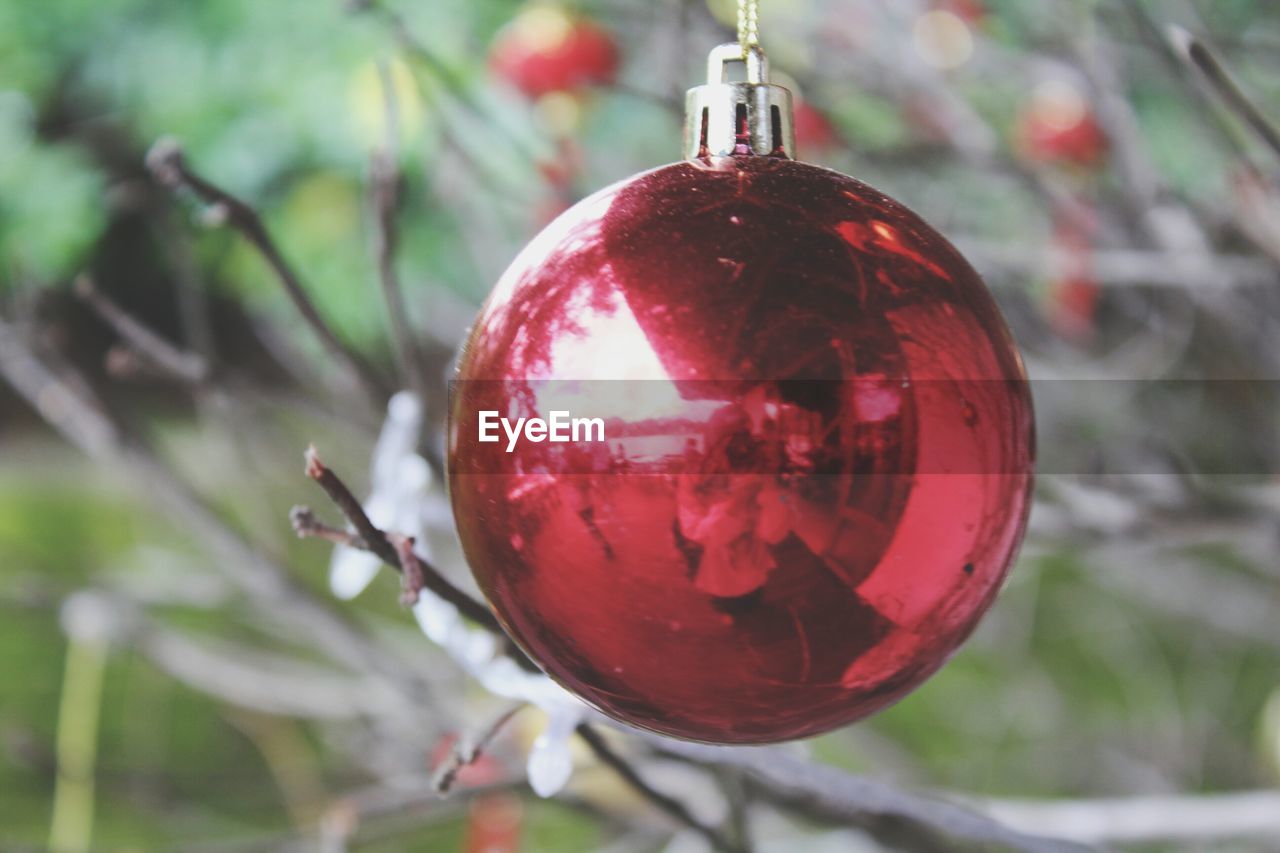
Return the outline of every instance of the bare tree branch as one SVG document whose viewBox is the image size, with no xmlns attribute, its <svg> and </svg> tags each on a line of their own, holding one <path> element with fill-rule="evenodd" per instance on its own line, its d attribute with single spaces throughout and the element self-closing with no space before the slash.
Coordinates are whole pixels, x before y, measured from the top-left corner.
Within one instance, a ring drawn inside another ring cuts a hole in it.
<svg viewBox="0 0 1280 853">
<path fill-rule="evenodd" d="M 186 346 L 211 366 L 215 364 L 218 356 L 211 315 L 208 295 L 204 289 L 193 252 L 189 235 L 180 229 L 175 217 L 170 210 L 163 214 L 158 237 L 163 242 L 173 268 L 179 313 Z"/>
<path fill-rule="evenodd" d="M 1274 285 L 1280 277 L 1276 265 L 1254 255 L 1127 249 L 1097 249 L 1090 254 L 1090 275 L 1100 285 L 1110 287 L 1150 286 L 1192 290 L 1210 290 L 1226 288 Z M 954 241 L 981 272 L 994 278 L 1002 277 L 1025 287 L 1026 278 L 1036 276 L 1060 276 L 1072 266 L 1071 254 L 1062 250 L 1028 251 L 1025 247 L 990 241 L 977 241 L 960 237 Z"/>
<path fill-rule="evenodd" d="M 693 830 L 706 839 L 716 850 L 740 853 L 743 849 L 741 845 L 731 840 L 719 830 L 704 823 L 692 814 L 684 803 L 652 787 L 631 764 L 614 750 L 597 730 L 584 722 L 577 727 L 577 733 L 601 763 L 613 770 L 618 776 L 645 799 L 677 822 Z"/>
<path fill-rule="evenodd" d="M 317 481 L 352 524 L 360 540 L 387 564 L 400 569 L 407 576 L 416 575 L 406 588 L 406 599 L 416 594 L 415 586 L 419 583 L 457 606 L 462 613 L 483 626 L 505 638 L 505 634 L 490 611 L 454 587 L 413 551 L 411 538 L 384 533 L 373 524 L 354 495 L 341 479 L 322 462 L 312 446 L 306 453 L 306 469 L 308 476 Z M 718 850 L 741 851 L 741 846 L 730 841 L 717 830 L 703 824 L 695 818 L 684 804 L 654 789 L 587 724 L 578 727 L 578 733 L 602 762 L 618 773 L 621 778 L 656 806 L 680 822 L 700 833 Z M 294 511 L 295 530 L 300 522 L 306 527 L 314 522 L 304 513 Z M 514 658 L 528 669 L 533 666 L 521 655 Z"/>
<path fill-rule="evenodd" d="M 368 551 L 370 547 L 360 537 L 350 531 L 337 528 L 320 521 L 309 507 L 299 505 L 292 508 L 289 515 L 292 528 L 299 538 L 318 538 L 336 544 Z"/>
<path fill-rule="evenodd" d="M 403 16 L 380 0 L 352 0 L 347 4 L 350 11 L 372 13 L 381 18 L 389 27 L 396 40 L 407 55 L 418 61 L 426 70 L 463 109 L 476 119 L 487 125 L 503 138 L 507 150 L 513 151 L 531 163 L 536 163 L 538 159 L 520 136 L 504 125 L 500 118 L 488 110 L 473 96 L 467 82 L 424 42 L 415 36 Z M 445 132 L 451 133 L 446 123 Z"/>
<path fill-rule="evenodd" d="M 453 816 L 475 799 L 496 794 L 517 793 L 523 784 L 523 778 L 512 778 L 484 785 L 471 786 L 456 792 L 452 798 L 443 799 L 434 788 L 431 779 L 421 774 L 387 779 L 362 789 L 345 794 L 332 802 L 320 822 L 321 851 L 346 850 L 350 842 L 359 840 L 363 826 L 379 819 L 412 812 L 421 814 L 420 823 L 426 823 L 433 819 Z M 302 849 L 314 850 L 314 840 L 308 838 L 308 844 Z"/>
<path fill-rule="evenodd" d="M 200 385 L 210 377 L 210 367 L 205 359 L 194 353 L 183 350 L 163 338 L 123 309 L 113 300 L 99 290 L 91 277 L 83 275 L 76 280 L 75 293 L 136 352 L 166 373 L 183 382 Z"/>
<path fill-rule="evenodd" d="M 734 769 L 721 769 L 717 775 L 728 802 L 729 811 L 728 828 L 739 847 L 747 853 L 754 849 L 753 836 L 751 826 L 751 795 L 741 773 Z"/>
<path fill-rule="evenodd" d="M 205 203 L 212 206 L 226 223 L 240 234 L 257 250 L 273 271 L 301 316 L 327 350 L 353 377 L 371 402 L 379 403 L 389 396 L 388 388 L 373 367 L 343 341 L 320 314 L 292 266 L 288 263 L 263 224 L 256 210 L 240 199 L 205 179 L 190 169 L 180 146 L 174 139 L 165 138 L 155 142 L 147 156 L 147 166 L 159 182 L 173 189 L 187 188 Z"/>
<path fill-rule="evenodd" d="M 1008 825 L 1089 843 L 1127 842 L 1134 843 L 1215 841 L 1232 838 L 1280 838 L 1280 790 L 1189 796 L 1168 796 L 1036 802 L 1027 800 L 991 800 L 979 803 L 980 807 Z"/>
<path fill-rule="evenodd" d="M 903 822 L 918 834 L 920 829 L 934 835 L 1035 853 L 1054 853 L 1084 849 L 1075 843 L 1012 829 L 980 813 L 944 799 L 909 793 L 873 779 L 852 775 L 831 766 L 815 764 L 780 748 L 733 748 L 681 742 L 646 734 L 640 735 L 660 753 L 702 765 L 738 769 L 762 797 L 816 819 L 865 827 L 886 820 Z"/>
<path fill-rule="evenodd" d="M 84 395 L 42 363 L 24 343 L 17 328 L 0 318 L 0 374 L 47 422 L 88 455 L 95 458 L 107 457 L 122 441 L 120 430 L 98 401 Z"/>
<path fill-rule="evenodd" d="M 148 624 L 140 629 L 135 645 L 153 664 L 180 682 L 225 702 L 266 713 L 309 719 L 352 719 L 365 715 L 385 714 L 388 710 L 388 696 L 375 679 L 356 679 L 310 665 L 264 655 L 255 650 L 239 649 L 226 644 L 199 640 L 156 625 Z"/>
<path fill-rule="evenodd" d="M 428 399 L 421 352 L 411 322 L 396 264 L 398 237 L 397 209 L 399 204 L 402 175 L 397 162 L 398 137 L 400 132 L 399 113 L 394 83 L 385 63 L 379 63 L 378 68 L 384 103 L 386 137 L 382 148 L 372 155 L 370 169 L 370 195 L 375 218 L 375 249 L 379 276 L 402 383 L 416 392 L 422 401 Z"/>
<path fill-rule="evenodd" d="M 400 554 L 386 533 L 380 529 L 369 519 L 360 502 L 341 479 L 321 461 L 313 445 L 306 452 L 306 474 L 317 482 L 352 525 L 360 540 L 368 546 L 367 550 L 379 557 L 384 563 L 403 573 L 405 568 Z M 436 569 L 410 550 L 418 565 L 411 567 L 411 571 L 421 571 L 422 585 L 457 608 L 468 619 L 504 637 L 504 633 L 496 618 L 487 607 L 456 588 Z"/>
<path fill-rule="evenodd" d="M 1223 105 L 1244 122 L 1276 156 L 1280 158 L 1280 129 L 1262 113 L 1203 42 L 1181 27 L 1170 25 L 1168 29 L 1169 41 L 1180 58 L 1201 73 Z"/>
<path fill-rule="evenodd" d="M 515 715 L 527 706 L 525 703 L 517 703 L 509 706 L 474 735 L 462 737 L 455 743 L 448 758 L 438 767 L 433 775 L 433 787 L 441 794 L 448 793 L 464 768 L 475 763 L 486 749 Z"/>
<path fill-rule="evenodd" d="M 1250 169 L 1254 168 L 1234 128 L 1229 127 L 1224 115 L 1218 110 L 1213 109 L 1213 98 L 1195 78 L 1197 72 L 1173 46 L 1162 30 L 1160 25 L 1141 0 L 1122 0 L 1122 4 L 1133 22 L 1151 47 L 1158 52 L 1166 64 L 1176 77 L 1181 89 L 1193 103 L 1197 111 L 1212 116 L 1214 120 L 1209 128 L 1219 142 L 1232 156 Z"/>
<path fill-rule="evenodd" d="M 421 592 L 426 586 L 426 569 L 423 562 L 414 551 L 414 538 L 397 533 L 388 533 L 387 537 L 399 557 L 402 573 L 402 590 L 400 602 L 403 606 L 414 606 L 420 599 Z"/>
<path fill-rule="evenodd" d="M 27 347 L 17 329 L 0 318 L 0 377 L 4 378 L 59 432 L 87 455 L 130 478 L 164 511 L 180 516 L 189 531 L 213 552 L 216 565 L 246 594 L 253 605 L 271 611 L 273 619 L 292 625 L 296 632 L 343 664 L 399 681 L 404 677 L 384 651 L 374 645 L 341 614 L 296 584 L 287 569 L 259 551 L 225 523 L 218 512 L 136 437 L 126 434 L 102 406 L 53 372 Z"/>
</svg>

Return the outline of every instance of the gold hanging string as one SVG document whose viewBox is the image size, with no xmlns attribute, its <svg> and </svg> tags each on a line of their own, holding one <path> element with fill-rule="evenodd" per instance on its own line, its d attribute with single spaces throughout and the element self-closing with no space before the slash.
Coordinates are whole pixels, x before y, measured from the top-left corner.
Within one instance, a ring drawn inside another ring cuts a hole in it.
<svg viewBox="0 0 1280 853">
<path fill-rule="evenodd" d="M 759 0 L 738 0 L 738 38 L 744 60 L 746 59 L 751 49 L 759 45 Z"/>
</svg>

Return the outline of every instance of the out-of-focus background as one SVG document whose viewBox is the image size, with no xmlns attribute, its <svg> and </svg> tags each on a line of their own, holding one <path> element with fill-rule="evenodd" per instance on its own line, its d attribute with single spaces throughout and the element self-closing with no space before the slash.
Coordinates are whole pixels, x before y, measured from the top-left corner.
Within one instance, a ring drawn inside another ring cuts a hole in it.
<svg viewBox="0 0 1280 853">
<path fill-rule="evenodd" d="M 381 415 L 304 323 L 232 206 L 159 181 L 180 143 L 189 170 L 252 206 L 322 317 L 384 377 L 396 368 L 392 312 L 416 339 L 418 382 L 438 429 L 449 361 L 479 301 L 522 244 L 577 198 L 629 174 L 679 158 L 683 90 L 702 81 L 707 50 L 731 37 L 737 9 L 722 0 L 607 0 L 531 5 L 499 0 L 218 0 L 0 0 L 0 366 L 0 540 L 0 847 L 9 850 L 277 849 L 444 850 L 700 850 L 708 840 L 650 805 L 577 745 L 575 773 L 560 796 L 541 800 L 525 785 L 525 756 L 543 724 L 538 710 L 520 710 L 442 801 L 429 789 L 432 769 L 504 707 L 420 633 L 386 571 L 354 602 L 330 595 L 328 544 L 294 537 L 286 513 L 298 502 L 338 519 L 301 470 L 308 441 L 363 494 Z M 968 253 L 1005 309 L 1035 378 L 1091 380 L 1069 405 L 1040 407 L 1043 452 L 1074 451 L 1040 479 L 1029 539 L 1003 596 L 964 651 L 926 685 L 885 714 L 795 748 L 794 755 L 909 789 L 940 791 L 1031 832 L 1146 848 L 1277 850 L 1280 767 L 1280 496 L 1274 381 L 1280 374 L 1280 134 L 1280 6 L 1256 0 L 763 0 L 761 34 L 778 78 L 797 92 L 800 156 L 857 176 L 913 206 Z M 623 745 L 650 781 L 715 826 L 742 810 L 758 849 L 922 849 L 919 837 L 855 815 L 797 817 L 744 780 Z M 445 572 L 468 584 L 436 482 L 421 503 L 427 542 Z M 114 305 L 182 350 L 172 365 L 104 319 Z M 407 304 L 389 313 L 378 263 L 388 257 Z M 1163 392 L 1148 383 L 1166 379 L 1245 380 Z M 379 213 L 391 212 L 399 239 L 389 254 Z"/>
</svg>

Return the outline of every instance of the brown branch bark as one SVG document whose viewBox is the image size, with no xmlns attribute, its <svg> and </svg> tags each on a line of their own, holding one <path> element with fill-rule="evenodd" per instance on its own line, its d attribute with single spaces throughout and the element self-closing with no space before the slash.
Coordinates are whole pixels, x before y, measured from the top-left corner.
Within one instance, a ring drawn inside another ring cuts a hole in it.
<svg viewBox="0 0 1280 853">
<path fill-rule="evenodd" d="M 414 35 L 403 16 L 379 0 L 356 0 L 347 5 L 352 12 L 372 13 L 384 21 L 405 53 L 418 62 L 456 103 L 476 119 L 491 128 L 496 135 L 504 140 L 505 149 L 513 152 L 531 164 L 536 164 L 539 159 L 522 138 L 502 121 L 499 116 L 488 109 L 472 94 L 469 84 L 423 41 Z M 448 136 L 452 134 L 447 122 L 444 129 Z"/>
<path fill-rule="evenodd" d="M 732 853 L 745 853 L 745 847 L 729 838 L 717 828 L 705 824 L 694 815 L 684 803 L 652 787 L 631 764 L 614 750 L 597 730 L 587 723 L 582 723 L 577 728 L 577 733 L 601 763 L 613 770 L 624 782 L 654 806 L 680 824 L 686 826 L 705 838 L 717 850 Z"/>
<path fill-rule="evenodd" d="M 1184 62 L 1198 70 L 1209 84 L 1212 91 L 1226 108 L 1246 124 L 1274 155 L 1280 158 L 1280 129 L 1263 114 L 1204 43 L 1179 26 L 1169 26 L 1169 41 L 1176 53 Z"/>
<path fill-rule="evenodd" d="M 441 794 L 449 793 L 461 770 L 474 764 L 512 718 L 527 706 L 521 702 L 510 706 L 481 729 L 477 734 L 459 739 L 455 744 L 449 756 L 435 771 L 432 781 L 434 789 Z"/>
<path fill-rule="evenodd" d="M 370 166 L 370 196 L 375 219 L 375 250 L 379 277 L 402 384 L 415 391 L 424 404 L 428 398 L 421 351 L 411 324 L 401 281 L 396 268 L 399 234 L 397 215 L 403 176 L 397 162 L 399 124 L 399 112 L 393 80 L 384 62 L 378 66 L 383 97 L 386 128 L 386 138 L 382 149 L 372 154 Z"/>
<path fill-rule="evenodd" d="M 396 533 L 388 533 L 387 536 L 399 557 L 402 570 L 402 590 L 400 602 L 404 606 L 414 606 L 420 599 L 421 592 L 426 586 L 424 563 L 414 550 L 415 540 L 411 537 Z"/>
<path fill-rule="evenodd" d="M 83 301 L 135 352 L 170 376 L 183 382 L 197 385 L 205 382 L 210 376 L 210 367 L 205 359 L 194 353 L 181 349 L 163 338 L 123 309 L 113 300 L 99 290 L 91 277 L 83 275 L 76 280 L 75 293 Z"/>
<path fill-rule="evenodd" d="M 289 515 L 292 528 L 299 538 L 317 538 L 336 544 L 368 551 L 370 546 L 352 532 L 334 527 L 319 520 L 311 508 L 299 505 L 292 508 Z"/>
<path fill-rule="evenodd" d="M 247 203 L 199 175 L 187 165 L 183 151 L 175 140 L 165 138 L 155 142 L 147 156 L 147 166 L 160 183 L 173 189 L 188 189 L 217 212 L 218 216 L 254 247 L 272 270 L 300 315 L 330 354 L 352 377 L 370 401 L 380 405 L 390 394 L 384 381 L 369 363 L 342 340 L 321 315 L 292 266 L 287 261 L 263 224 L 257 211 Z"/>
<path fill-rule="evenodd" d="M 778 748 L 730 748 L 682 742 L 641 734 L 657 752 L 703 766 L 738 769 L 755 794 L 786 809 L 826 822 L 864 827 L 878 835 L 911 840 L 912 845 L 926 845 L 921 849 L 944 849 L 956 840 L 1033 853 L 1063 853 L 1088 849 L 1079 844 L 1012 829 L 972 809 L 935 797 L 906 792 L 872 779 L 849 774 L 834 767 L 812 763 Z"/>
<path fill-rule="evenodd" d="M 47 366 L 27 345 L 18 329 L 0 318 L 0 378 L 4 379 L 71 443 L 92 458 L 136 484 L 157 507 L 180 518 L 186 529 L 210 551 L 217 566 L 247 597 L 254 606 L 268 610 L 273 620 L 289 627 L 340 663 L 362 671 L 376 673 L 401 686 L 404 672 L 340 613 L 296 584 L 286 568 L 257 549 L 223 521 L 218 511 L 136 436 L 126 431 L 98 401 Z"/>
<path fill-rule="evenodd" d="M 306 455 L 306 474 L 321 487 L 351 524 L 360 540 L 367 545 L 367 550 L 379 557 L 384 563 L 400 572 L 405 573 L 404 560 L 387 533 L 378 528 L 368 517 L 359 501 L 342 479 L 323 463 L 313 446 L 308 448 Z M 494 615 L 486 606 L 455 587 L 434 567 L 410 549 L 408 553 L 418 565 L 410 565 L 410 572 L 421 572 L 422 586 L 456 607 L 468 619 L 504 637 L 505 633 Z"/>
</svg>

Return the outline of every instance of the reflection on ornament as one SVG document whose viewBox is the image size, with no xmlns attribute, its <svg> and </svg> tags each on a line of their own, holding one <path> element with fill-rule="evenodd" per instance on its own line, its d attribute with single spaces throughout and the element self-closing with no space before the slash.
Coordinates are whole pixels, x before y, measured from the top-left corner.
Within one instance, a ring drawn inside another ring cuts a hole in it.
<svg viewBox="0 0 1280 853">
<path fill-rule="evenodd" d="M 757 48 L 748 55 L 747 83 L 723 83 L 721 64 L 741 56 L 735 44 L 712 53 L 711 83 L 690 92 L 689 160 L 644 173 L 596 193 L 561 216 L 531 243 L 503 276 L 475 324 L 460 361 L 450 424 L 449 476 L 458 531 L 478 582 L 511 635 L 553 678 L 590 703 L 621 720 L 674 736 L 717 742 L 765 742 L 817 734 L 874 712 L 907 693 L 946 661 L 994 599 L 1019 544 L 1029 504 L 1033 448 L 1030 398 L 1019 356 L 989 292 L 955 249 L 909 209 L 850 177 L 793 160 L 790 94 L 767 83 L 767 66 Z M 476 440 L 478 411 L 545 417 L 549 406 L 605 420 L 607 441 L 577 444 L 521 443 L 512 451 Z"/>
</svg>

